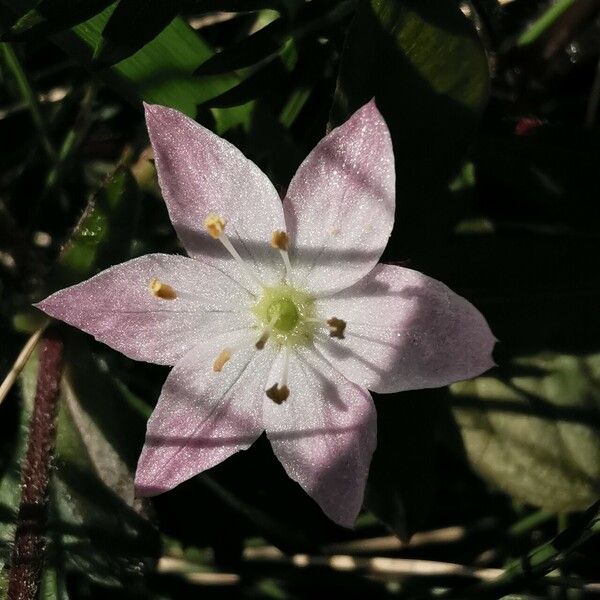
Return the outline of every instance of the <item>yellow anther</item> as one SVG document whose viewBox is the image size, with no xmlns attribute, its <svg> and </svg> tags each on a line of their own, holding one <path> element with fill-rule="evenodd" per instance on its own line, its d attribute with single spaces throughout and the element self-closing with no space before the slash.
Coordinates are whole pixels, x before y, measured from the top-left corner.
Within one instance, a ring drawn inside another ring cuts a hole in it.
<svg viewBox="0 0 600 600">
<path fill-rule="evenodd" d="M 265 391 L 268 398 L 272 400 L 279 405 L 283 403 L 289 396 L 289 388 L 285 385 L 280 386 L 276 383 L 270 388 Z"/>
<path fill-rule="evenodd" d="M 214 372 L 221 372 L 226 363 L 230 360 L 232 354 L 230 350 L 226 348 L 226 349 L 222 350 L 213 363 L 212 367 Z"/>
<path fill-rule="evenodd" d="M 287 251 L 289 244 L 289 239 L 287 233 L 283 231 L 276 230 L 272 233 L 271 244 L 272 247 L 283 251 Z"/>
<path fill-rule="evenodd" d="M 270 335 L 270 331 L 266 330 L 261 334 L 261 335 L 257 342 L 256 341 L 255 347 L 258 351 L 264 349 L 265 345 L 268 340 Z"/>
<path fill-rule="evenodd" d="M 224 231 L 225 227 L 225 220 L 218 215 L 214 214 L 210 214 L 205 218 L 204 224 L 208 232 L 214 239 L 218 239 Z"/>
<path fill-rule="evenodd" d="M 155 278 L 150 281 L 149 287 L 152 294 L 157 297 L 166 300 L 172 300 L 177 298 L 176 292 L 170 285 L 166 284 Z"/>
<path fill-rule="evenodd" d="M 334 317 L 332 317 L 326 322 L 330 330 L 330 337 L 334 337 L 339 339 L 343 339 L 345 338 L 344 334 L 346 326 L 346 322 L 344 320 Z"/>
</svg>

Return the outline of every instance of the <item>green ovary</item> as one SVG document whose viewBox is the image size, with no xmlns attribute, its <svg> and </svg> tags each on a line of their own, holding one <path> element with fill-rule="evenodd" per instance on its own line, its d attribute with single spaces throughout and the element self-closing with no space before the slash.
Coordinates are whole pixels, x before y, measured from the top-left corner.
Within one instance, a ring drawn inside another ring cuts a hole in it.
<svg viewBox="0 0 600 600">
<path fill-rule="evenodd" d="M 259 327 L 263 328 L 270 327 L 271 331 L 270 340 L 281 345 L 292 345 L 308 343 L 312 339 L 316 324 L 311 320 L 315 317 L 314 299 L 305 293 L 286 285 L 264 288 L 261 298 L 253 307 L 253 311 L 259 320 Z"/>
<path fill-rule="evenodd" d="M 300 316 L 296 307 L 292 300 L 288 298 L 281 298 L 272 302 L 267 310 L 267 316 L 270 322 L 274 320 L 273 329 L 277 330 L 283 333 L 287 333 L 293 330 L 300 320 Z"/>
</svg>

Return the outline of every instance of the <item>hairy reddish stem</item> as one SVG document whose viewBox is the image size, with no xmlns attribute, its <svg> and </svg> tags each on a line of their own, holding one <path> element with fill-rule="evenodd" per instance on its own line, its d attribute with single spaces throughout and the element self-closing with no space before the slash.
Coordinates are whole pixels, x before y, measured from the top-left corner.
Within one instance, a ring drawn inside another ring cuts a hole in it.
<svg viewBox="0 0 600 600">
<path fill-rule="evenodd" d="M 63 358 L 63 344 L 56 329 L 50 329 L 43 335 L 40 343 L 38 380 L 30 424 L 27 449 L 21 472 L 21 496 L 9 577 L 8 600 L 35 600 L 38 596 L 43 566 L 46 542 L 45 535 L 47 516 L 47 494 L 51 461 L 54 451 L 56 431 L 56 418 Z"/>
</svg>

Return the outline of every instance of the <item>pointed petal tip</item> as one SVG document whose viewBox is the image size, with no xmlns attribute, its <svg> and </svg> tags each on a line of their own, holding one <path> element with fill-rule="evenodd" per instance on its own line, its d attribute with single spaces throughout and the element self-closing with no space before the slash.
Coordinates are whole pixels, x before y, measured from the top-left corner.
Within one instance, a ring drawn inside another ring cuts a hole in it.
<svg viewBox="0 0 600 600">
<path fill-rule="evenodd" d="M 158 104 L 152 104 L 144 102 L 143 103 L 146 121 L 148 122 L 153 119 L 155 119 L 167 113 L 168 107 L 163 106 Z"/>
<path fill-rule="evenodd" d="M 139 464 L 134 479 L 134 492 L 136 498 L 143 498 L 156 496 L 168 491 L 175 486 L 170 486 L 159 483 L 156 481 L 156 477 L 152 477 L 152 472 L 146 465 L 146 469 Z M 143 454 L 140 459 L 140 462 L 143 458 Z"/>
<path fill-rule="evenodd" d="M 330 519 L 340 526 L 344 528 L 353 530 L 355 529 L 356 521 L 358 514 L 355 515 L 349 518 L 347 515 L 337 517 L 337 516 L 333 515 L 328 515 Z"/>
<path fill-rule="evenodd" d="M 153 497 L 161 494 L 169 490 L 159 486 L 148 485 L 136 482 L 134 487 L 135 497 L 138 498 L 142 498 Z"/>
<path fill-rule="evenodd" d="M 375 97 L 372 97 L 370 101 L 369 101 L 357 110 L 355 114 L 359 114 L 364 117 L 368 119 L 374 119 L 382 121 L 387 127 L 387 125 L 376 102 Z"/>
<path fill-rule="evenodd" d="M 62 306 L 62 302 L 55 302 L 53 297 L 61 292 L 57 292 L 51 295 L 40 301 L 31 305 L 40 310 L 49 316 L 55 318 L 60 318 L 61 311 L 59 310 Z"/>
</svg>

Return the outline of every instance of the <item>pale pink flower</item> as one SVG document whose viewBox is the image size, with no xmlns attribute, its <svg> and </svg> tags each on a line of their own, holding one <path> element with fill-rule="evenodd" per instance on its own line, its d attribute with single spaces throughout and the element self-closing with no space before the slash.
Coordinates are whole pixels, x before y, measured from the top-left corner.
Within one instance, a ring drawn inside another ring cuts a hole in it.
<svg viewBox="0 0 600 600">
<path fill-rule="evenodd" d="M 174 228 L 190 257 L 158 254 L 147 255 L 110 268 L 84 282 L 54 294 L 37 305 L 48 314 L 81 329 L 133 359 L 173 366 L 148 424 L 146 442 L 137 467 L 136 484 L 138 495 L 152 496 L 167 490 L 250 446 L 264 431 L 289 476 L 299 483 L 333 521 L 351 527 L 363 502 L 364 487 L 376 441 L 376 414 L 369 390 L 384 393 L 441 386 L 480 374 L 492 365 L 491 353 L 495 340 L 482 315 L 468 302 L 439 282 L 408 268 L 377 263 L 392 230 L 395 208 L 394 156 L 388 128 L 372 100 L 321 141 L 300 166 L 282 203 L 268 178 L 235 147 L 177 111 L 159 106 L 146 106 L 146 116 L 161 187 Z"/>
</svg>

